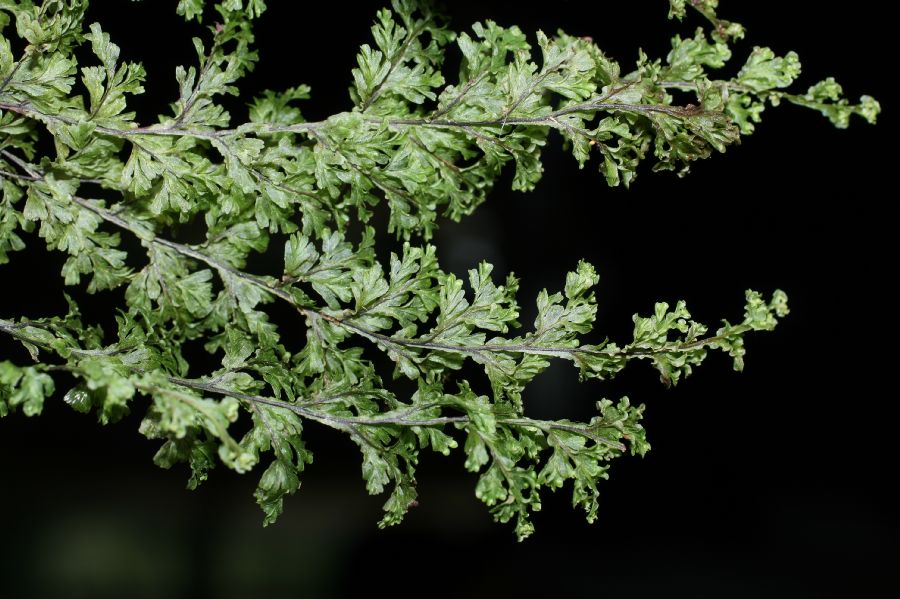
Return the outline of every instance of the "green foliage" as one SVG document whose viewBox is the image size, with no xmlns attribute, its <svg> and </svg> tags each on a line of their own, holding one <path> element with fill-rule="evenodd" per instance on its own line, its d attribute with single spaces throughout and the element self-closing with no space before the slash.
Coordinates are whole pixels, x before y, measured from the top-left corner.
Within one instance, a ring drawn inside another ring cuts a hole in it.
<svg viewBox="0 0 900 599">
<path fill-rule="evenodd" d="M 1 361 L 0 366 L 0 417 L 5 416 L 11 411 L 21 408 L 22 412 L 27 416 L 32 416 L 40 414 L 45 398 L 51 396 L 55 390 L 55 385 L 52 378 L 34 367 L 18 367 L 8 361 Z"/>
<path fill-rule="evenodd" d="M 218 462 L 239 472 L 262 470 L 255 496 L 269 524 L 277 518 L 313 456 L 303 441 L 303 427 L 310 422 L 339 430 L 359 445 L 366 488 L 371 494 L 389 493 L 381 526 L 396 524 L 416 500 L 415 470 L 422 449 L 448 455 L 462 445 L 466 469 L 478 475 L 475 492 L 500 522 L 513 521 L 520 540 L 533 532 L 530 515 L 541 508 L 541 491 L 571 484 L 573 504 L 597 518 L 598 481 L 607 477 L 610 460 L 626 452 L 643 455 L 649 448 L 640 420 L 644 406 L 602 399 L 590 422 L 533 420 L 524 414 L 522 391 L 554 359 L 570 360 L 582 379 L 610 379 L 634 360 L 648 360 L 667 386 L 683 381 L 711 350 L 722 350 L 743 368 L 745 333 L 772 329 L 787 312 L 786 296 L 777 290 L 770 301 L 748 290 L 744 320 L 709 333 L 681 303 L 658 303 L 650 316 L 635 316 L 632 340 L 591 345 L 582 339 L 594 328 L 596 271 L 580 261 L 557 292 L 543 291 L 537 297 L 537 316 L 530 328 L 519 325 L 518 280 L 495 281 L 490 264 L 479 264 L 464 281 L 441 269 L 429 240 L 440 216 L 459 220 L 482 203 L 507 164 L 514 170 L 513 189 L 530 190 L 541 180 L 541 151 L 556 130 L 581 166 L 595 157 L 609 185 L 633 183 L 641 163 L 685 174 L 692 162 L 720 152 L 753 130 L 765 106 L 787 101 L 817 110 L 841 128 L 856 114 L 873 123 L 880 107 L 869 96 L 851 105 L 831 78 L 800 94 L 787 91 L 799 72 L 798 56 L 756 47 L 733 78 L 714 77 L 732 57 L 730 42 L 744 34 L 741 26 L 718 18 L 716 0 L 671 0 L 671 15 L 680 19 L 692 7 L 712 25 L 687 37 L 675 36 L 664 60 L 642 55 L 629 72 L 586 38 L 534 35 L 488 21 L 454 33 L 428 4 L 399 0 L 376 14 L 372 43 L 361 46 L 349 91 L 353 109 L 310 123 L 296 105 L 310 96 L 307 86 L 264 92 L 250 103 L 249 122 L 235 125 L 219 102 L 222 95 L 239 95 L 238 81 L 254 66 L 252 21 L 266 9 L 262 0 L 179 1 L 177 14 L 208 25 L 208 36 L 195 40 L 196 64 L 176 69 L 178 96 L 154 125 L 139 125 L 128 98 L 145 92 L 143 66 L 120 61 L 120 50 L 100 24 L 83 22 L 85 2 L 0 0 L 0 264 L 10 261 L 35 229 L 50 249 L 68 255 L 60 274 L 67 285 L 85 283 L 88 294 L 125 289 L 115 332 L 84 325 L 74 301 L 64 316 L 0 320 L 0 331 L 23 343 L 34 364 L 0 363 L 0 417 L 16 410 L 34 416 L 65 381 L 64 403 L 107 424 L 146 408 L 140 432 L 162 444 L 153 461 L 165 468 L 186 461 L 194 489 Z M 346 232 L 383 202 L 389 208 L 389 231 L 405 241 L 401 251 L 380 263 L 370 227 L 354 242 Z M 306 329 L 291 325 L 303 348 L 289 352 L 265 307 L 273 302 L 288 303 Z M 248 257 L 268 251 L 275 236 L 284 241 L 282 277 L 248 273 Z M 374 351 L 384 352 L 395 365 L 393 377 L 412 380 L 416 392 L 399 397 L 375 370 Z M 192 374 L 183 349 L 197 339 L 221 366 L 205 375 Z M 468 360 L 485 371 L 491 393 L 479 394 L 459 373 Z M 204 225 L 206 238 L 190 246 L 175 239 L 181 224 Z M 442 69 L 446 53 L 459 51 L 463 60 L 456 75 Z M 122 237 L 138 240 L 141 250 L 126 250 Z"/>
</svg>

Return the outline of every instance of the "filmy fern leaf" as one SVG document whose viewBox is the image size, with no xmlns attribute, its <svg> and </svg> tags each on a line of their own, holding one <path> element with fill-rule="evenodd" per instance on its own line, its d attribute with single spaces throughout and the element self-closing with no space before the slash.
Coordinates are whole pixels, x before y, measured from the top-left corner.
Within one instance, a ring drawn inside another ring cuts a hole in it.
<svg viewBox="0 0 900 599">
<path fill-rule="evenodd" d="M 275 521 L 314 455 L 302 438 L 306 425 L 323 425 L 347 435 L 359 446 L 367 491 L 388 494 L 382 526 L 396 524 L 415 500 L 418 453 L 429 449 L 445 455 L 461 447 L 467 469 L 478 476 L 475 492 L 500 522 L 514 521 L 518 538 L 529 536 L 542 491 L 572 484 L 572 503 L 596 519 L 598 487 L 612 457 L 649 450 L 640 420 L 645 406 L 602 399 L 589 422 L 537 420 L 524 414 L 522 390 L 555 359 L 570 361 L 582 379 L 611 379 L 635 359 L 650 362 L 666 385 L 678 384 L 714 350 L 724 351 L 743 368 L 745 333 L 771 330 L 788 312 L 785 294 L 747 292 L 744 317 L 714 329 L 693 320 L 684 303 L 658 303 L 650 315 L 635 315 L 632 339 L 593 344 L 583 341 L 595 325 L 597 272 L 581 261 L 552 289 L 539 293 L 534 323 L 519 323 L 518 279 L 497 280 L 489 263 L 478 264 L 465 281 L 442 269 L 430 240 L 441 216 L 459 220 L 482 204 L 506 167 L 513 170 L 512 188 L 531 191 L 542 177 L 541 152 L 558 135 L 580 165 L 596 164 L 610 186 L 632 184 L 642 166 L 686 174 L 693 162 L 721 152 L 753 132 L 765 108 L 785 101 L 815 109 L 841 128 L 855 115 L 874 123 L 880 105 L 867 95 L 852 105 L 830 77 L 801 93 L 790 89 L 801 68 L 796 54 L 755 47 L 731 78 L 716 75 L 733 58 L 732 41 L 745 35 L 742 26 L 718 18 L 716 0 L 669 2 L 673 18 L 695 9 L 711 26 L 673 39 L 669 55 L 622 66 L 588 38 L 527 32 L 485 20 L 457 33 L 429 3 L 399 0 L 376 14 L 371 40 L 360 47 L 355 66 L 348 64 L 352 109 L 311 123 L 301 109 L 311 90 L 297 84 L 251 99 L 248 123 L 235 123 L 220 99 L 240 93 L 241 78 L 256 65 L 252 22 L 266 10 L 261 0 L 181 0 L 177 14 L 207 25 L 208 34 L 194 40 L 197 57 L 176 70 L 177 96 L 153 124 L 138 123 L 128 101 L 145 90 L 144 67 L 126 60 L 102 24 L 84 22 L 86 1 L 0 1 L 0 265 L 14 259 L 32 230 L 66 258 L 61 274 L 66 285 L 86 283 L 89 294 L 124 289 L 115 332 L 84 323 L 74 301 L 66 314 L 0 319 L 0 331 L 21 343 L 33 359 L 27 364 L 0 359 L 0 414 L 35 415 L 63 389 L 65 403 L 108 424 L 135 410 L 146 410 L 140 432 L 161 444 L 154 461 L 164 468 L 186 461 L 194 489 L 218 462 L 239 472 L 262 471 L 255 495 L 268 524 Z M 347 231 L 368 221 L 377 205 L 387 206 L 389 232 L 404 241 L 401 251 L 379 262 L 371 227 L 355 240 Z M 269 309 L 275 302 L 290 307 L 303 348 L 289 352 Z M 197 339 L 220 365 L 204 375 L 193 374 L 183 349 Z M 413 392 L 403 395 L 379 374 L 371 352 L 381 351 L 394 363 L 393 377 L 411 380 Z M 249 258 L 272 249 L 284 257 L 280 276 L 252 273 Z M 478 394 L 460 372 L 470 362 L 485 372 L 490 394 Z M 190 244 L 178 239 L 179 225 L 202 223 L 206 237 Z M 443 59 L 453 51 L 461 57 L 458 72 L 448 72 Z M 245 420 L 250 432 L 235 434 L 237 420 Z"/>
</svg>

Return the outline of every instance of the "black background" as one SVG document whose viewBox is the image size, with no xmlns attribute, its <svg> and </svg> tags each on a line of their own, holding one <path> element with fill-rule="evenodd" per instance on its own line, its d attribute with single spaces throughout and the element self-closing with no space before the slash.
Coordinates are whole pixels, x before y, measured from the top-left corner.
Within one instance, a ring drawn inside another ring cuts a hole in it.
<svg viewBox="0 0 900 599">
<path fill-rule="evenodd" d="M 531 596 L 548 589 L 610 597 L 900 597 L 895 451 L 895 297 L 894 163 L 888 140 L 896 119 L 889 91 L 896 48 L 890 22 L 871 1 L 825 10 L 819 2 L 724 2 L 723 15 L 747 24 L 750 35 L 735 51 L 738 64 L 754 44 L 797 50 L 805 67 L 799 88 L 833 74 L 852 98 L 870 92 L 886 109 L 877 128 L 858 122 L 838 132 L 817 114 L 789 106 L 766 110 L 763 126 L 739 146 L 696 166 L 687 179 L 644 171 L 630 190 L 609 189 L 593 164 L 580 171 L 555 138 L 545 156 L 546 174 L 535 193 L 508 192 L 508 177 L 483 207 L 460 224 L 444 222 L 436 238 L 443 266 L 460 274 L 483 258 L 521 276 L 526 323 L 539 288 L 557 289 L 580 257 L 593 262 L 600 272 L 598 330 L 616 339 L 628 339 L 632 312 L 649 313 L 655 301 L 685 299 L 697 319 L 740 318 L 744 288 L 788 291 L 793 314 L 775 332 L 750 338 L 746 372 L 734 374 L 727 359 L 715 356 L 675 390 L 665 390 L 647 365 L 635 365 L 614 382 L 581 384 L 568 364 L 551 367 L 526 393 L 527 410 L 537 417 L 585 417 L 599 397 L 627 395 L 648 405 L 645 423 L 654 449 L 644 458 L 619 459 L 603 489 L 599 522 L 590 526 L 569 505 L 568 490 L 546 496 L 533 539 L 517 544 L 510 527 L 494 524 L 473 493 L 475 478 L 462 470 L 462 454 L 424 457 L 419 470 L 420 504 L 397 529 L 377 530 L 382 498 L 365 496 L 355 447 L 339 434 L 309 425 L 307 437 L 316 459 L 278 524 L 265 529 L 251 495 L 255 480 L 219 468 L 197 492 L 184 491 L 185 470 L 162 471 L 150 462 L 157 445 L 137 434 L 138 414 L 106 428 L 52 400 L 39 419 L 16 415 L 0 420 L 0 595 L 14 597 L 326 597 L 362 590 L 404 594 Z M 314 91 L 304 113 L 311 121 L 351 107 L 346 91 L 357 46 L 367 40 L 377 3 L 298 3 L 274 0 L 257 27 L 260 64 L 243 85 L 244 95 L 308 82 Z M 665 55 L 671 32 L 690 33 L 699 22 L 666 22 L 665 3 L 552 2 L 518 3 L 493 1 L 447 3 L 457 30 L 479 19 L 590 36 L 628 69 L 640 45 L 652 55 Z M 175 97 L 174 66 L 194 60 L 189 38 L 200 30 L 182 23 L 163 2 L 105 2 L 90 8 L 130 59 L 146 63 L 151 97 L 136 104 L 145 123 Z M 0 316 L 59 314 L 64 308 L 58 271 L 63 259 L 32 236 L 30 249 L 0 268 Z M 107 323 L 118 296 L 110 293 L 89 299 L 88 316 Z M 0 357 L 25 362 L 25 353 L 3 341 Z M 239 101 L 232 111 L 238 123 L 247 115 Z"/>
</svg>

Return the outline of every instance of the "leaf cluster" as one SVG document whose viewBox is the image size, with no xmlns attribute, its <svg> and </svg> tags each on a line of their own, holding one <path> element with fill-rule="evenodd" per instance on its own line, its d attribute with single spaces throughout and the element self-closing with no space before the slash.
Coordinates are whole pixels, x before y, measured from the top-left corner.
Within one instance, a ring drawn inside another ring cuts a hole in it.
<svg viewBox="0 0 900 599">
<path fill-rule="evenodd" d="M 126 61 L 100 23 L 84 23 L 85 0 L 0 0 L 0 265 L 13 258 L 33 232 L 67 258 L 60 274 L 66 285 L 83 285 L 89 294 L 125 289 L 114 332 L 84 322 L 74 301 L 66 315 L 0 319 L 0 331 L 21 342 L 33 358 L 28 366 L 0 360 L 0 417 L 15 411 L 34 416 L 66 380 L 65 403 L 108 424 L 136 409 L 146 409 L 140 432 L 161 445 L 154 459 L 162 468 L 188 463 L 192 489 L 219 463 L 238 472 L 262 470 L 255 495 L 268 525 L 277 518 L 313 456 L 302 437 L 309 422 L 339 430 L 359 446 L 367 491 L 388 494 L 382 526 L 398 523 L 416 499 L 416 468 L 421 450 L 465 453 L 465 468 L 478 476 L 475 492 L 500 522 L 513 521 L 520 540 L 533 532 L 530 516 L 541 507 L 541 491 L 571 484 L 573 504 L 596 519 L 598 487 L 612 457 L 649 450 L 640 420 L 644 406 L 602 399 L 589 422 L 535 420 L 525 414 L 522 398 L 526 386 L 556 358 L 571 361 L 582 379 L 609 380 L 634 360 L 648 361 L 667 385 L 680 383 L 713 349 L 726 352 L 741 370 L 746 332 L 771 330 L 787 312 L 786 296 L 777 290 L 770 300 L 748 290 L 743 320 L 714 330 L 692 320 L 684 303 L 658 303 L 650 316 L 635 316 L 632 340 L 591 344 L 583 339 L 594 328 L 596 271 L 584 261 L 567 274 L 559 291 L 539 293 L 535 322 L 520 326 L 516 276 L 497 282 L 488 263 L 478 264 L 464 281 L 441 268 L 429 240 L 441 216 L 459 220 L 483 202 L 505 168 L 514 168 L 513 189 L 532 190 L 542 176 L 541 153 L 555 130 L 582 167 L 594 158 L 609 185 L 632 184 L 642 164 L 686 174 L 692 162 L 722 151 L 753 131 L 765 107 L 785 101 L 815 109 L 843 128 L 855 114 L 873 123 L 880 107 L 870 96 L 851 105 L 831 78 L 801 94 L 787 91 L 800 71 L 797 56 L 756 47 L 733 77 L 719 77 L 744 29 L 717 16 L 715 0 L 671 2 L 671 15 L 680 19 L 692 8 L 711 24 L 687 37 L 675 36 L 666 58 L 639 57 L 633 69 L 625 69 L 587 38 L 525 32 L 488 21 L 456 33 L 428 3 L 398 0 L 376 14 L 371 42 L 361 46 L 350 79 L 351 110 L 308 123 L 299 105 L 311 92 L 305 84 L 263 93 L 249 103 L 248 122 L 235 123 L 221 102 L 256 64 L 252 23 L 266 10 L 263 0 L 180 0 L 178 14 L 206 25 L 207 35 L 194 40 L 197 58 L 174 73 L 179 95 L 153 125 L 138 123 L 129 98 L 144 93 L 145 68 Z M 377 260 L 371 227 L 357 240 L 347 234 L 351 224 L 367 222 L 378 204 L 388 207 L 390 231 L 405 243 L 384 262 Z M 289 352 L 266 305 L 286 303 L 297 317 L 303 349 Z M 220 367 L 199 376 L 185 357 L 186 345 L 200 339 Z M 281 277 L 248 271 L 249 258 L 273 250 L 284 256 Z M 373 352 L 383 352 L 395 366 L 391 377 L 411 381 L 414 392 L 400 396 L 376 369 Z M 483 369 L 491 390 L 482 394 L 459 373 L 468 361 Z M 189 245 L 177 237 L 182 225 L 201 225 L 206 237 Z M 442 63 L 449 52 L 461 53 L 460 72 L 449 75 Z M 126 250 L 125 236 L 139 241 L 140 251 Z"/>
</svg>

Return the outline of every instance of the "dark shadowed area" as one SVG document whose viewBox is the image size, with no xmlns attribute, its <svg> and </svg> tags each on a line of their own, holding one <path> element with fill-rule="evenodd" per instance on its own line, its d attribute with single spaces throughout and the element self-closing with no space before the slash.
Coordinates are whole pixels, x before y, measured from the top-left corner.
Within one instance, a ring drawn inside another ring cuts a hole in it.
<svg viewBox="0 0 900 599">
<path fill-rule="evenodd" d="M 667 391 L 649 365 L 637 364 L 611 383 L 580 383 L 570 363 L 555 364 L 526 390 L 527 412 L 539 418 L 589 417 L 598 398 L 625 396 L 648 406 L 644 423 L 653 449 L 646 457 L 616 460 L 603 490 L 599 520 L 591 526 L 570 505 L 570 489 L 546 495 L 533 538 L 518 544 L 509 526 L 496 524 L 474 494 L 475 476 L 465 473 L 460 450 L 447 457 L 424 453 L 419 469 L 419 504 L 396 529 L 377 530 L 384 498 L 365 495 L 358 450 L 347 437 L 310 424 L 305 435 L 316 458 L 278 523 L 265 529 L 252 495 L 256 480 L 219 467 L 196 492 L 186 491 L 187 469 L 161 471 L 150 461 L 158 445 L 137 433 L 142 407 L 119 424 L 103 427 L 55 398 L 38 419 L 15 414 L 0 420 L 0 597 L 126 597 L 347 597 L 359 591 L 442 596 L 550 596 L 779 598 L 900 597 L 900 543 L 896 475 L 895 293 L 897 235 L 892 140 L 897 107 L 888 90 L 896 41 L 877 3 L 854 3 L 834 13 L 817 2 L 724 2 L 721 13 L 748 26 L 748 40 L 737 45 L 736 64 L 757 44 L 798 52 L 805 68 L 798 89 L 833 74 L 853 99 L 866 92 L 881 100 L 884 111 L 876 128 L 855 120 L 849 130 L 837 130 L 812 111 L 788 106 L 767 110 L 758 132 L 727 152 L 696 165 L 687 179 L 644 171 L 630 189 L 609 189 L 594 163 L 581 170 L 554 134 L 544 157 L 545 176 L 533 194 L 511 193 L 507 179 L 477 212 L 460 223 L 443 222 L 436 238 L 443 267 L 458 273 L 490 260 L 499 279 L 511 271 L 520 275 L 524 323 L 533 319 L 533 298 L 542 287 L 557 288 L 581 257 L 593 263 L 600 274 L 598 332 L 616 340 L 629 337 L 633 312 L 650 313 L 655 301 L 683 299 L 700 322 L 741 318 L 745 288 L 787 291 L 793 312 L 775 332 L 748 337 L 747 367 L 739 375 L 722 356 L 712 356 L 690 379 Z M 311 121 L 351 108 L 347 90 L 358 44 L 364 43 L 378 3 L 272 1 L 257 30 L 260 63 L 231 107 L 235 123 L 246 119 L 245 101 L 261 90 L 309 83 L 314 91 L 303 113 Z M 456 29 L 488 18 L 525 29 L 589 35 L 629 70 L 640 46 L 652 55 L 665 55 L 671 33 L 690 34 L 700 21 L 668 22 L 665 2 L 621 3 L 562 0 L 534 4 L 482 0 L 446 3 Z M 176 97 L 174 66 L 195 60 L 190 38 L 203 30 L 183 23 L 168 3 L 107 1 L 93 3 L 89 18 L 103 23 L 128 60 L 144 61 L 149 95 L 135 104 L 147 124 Z M 28 249 L 0 268 L 0 317 L 62 313 L 61 254 L 47 252 L 35 234 Z M 66 289 L 83 303 L 87 319 L 110 323 L 119 293 L 88 296 L 80 289 Z M 0 357 L 28 358 L 4 339 Z M 280 270 L 281 251 L 275 247 L 269 267 Z M 281 314 L 284 336 L 290 338 L 290 314 Z"/>
</svg>

